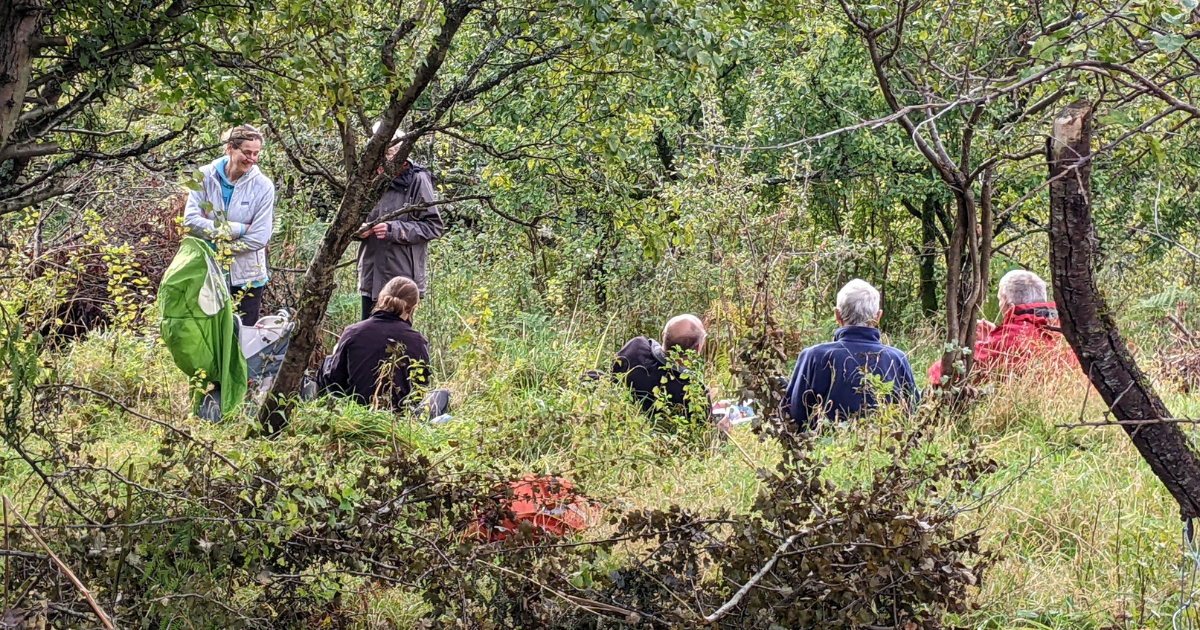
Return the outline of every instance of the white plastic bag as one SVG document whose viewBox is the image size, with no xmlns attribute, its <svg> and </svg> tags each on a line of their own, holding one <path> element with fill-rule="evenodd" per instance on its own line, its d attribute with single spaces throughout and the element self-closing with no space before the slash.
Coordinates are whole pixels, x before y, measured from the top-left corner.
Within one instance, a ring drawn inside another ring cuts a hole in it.
<svg viewBox="0 0 1200 630">
<path fill-rule="evenodd" d="M 241 326 L 240 331 L 240 342 L 244 357 L 248 359 L 262 351 L 266 347 L 274 343 L 291 329 L 292 324 L 286 311 L 279 314 L 261 317 L 254 326 Z"/>
</svg>

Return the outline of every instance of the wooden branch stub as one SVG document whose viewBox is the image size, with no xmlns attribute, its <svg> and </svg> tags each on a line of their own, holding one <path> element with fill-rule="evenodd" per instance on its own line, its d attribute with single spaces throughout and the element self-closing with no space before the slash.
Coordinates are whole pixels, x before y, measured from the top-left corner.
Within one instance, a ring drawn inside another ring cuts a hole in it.
<svg viewBox="0 0 1200 630">
<path fill-rule="evenodd" d="M 1148 464 L 1180 506 L 1181 516 L 1186 520 L 1200 515 L 1200 462 L 1178 424 L 1155 420 L 1173 417 L 1137 365 L 1094 278 L 1098 246 L 1091 211 L 1091 155 L 1092 107 L 1087 101 L 1077 101 L 1064 108 L 1054 121 L 1053 134 L 1046 144 L 1050 181 L 1050 257 L 1054 292 L 1064 334 L 1085 373 Z"/>
</svg>

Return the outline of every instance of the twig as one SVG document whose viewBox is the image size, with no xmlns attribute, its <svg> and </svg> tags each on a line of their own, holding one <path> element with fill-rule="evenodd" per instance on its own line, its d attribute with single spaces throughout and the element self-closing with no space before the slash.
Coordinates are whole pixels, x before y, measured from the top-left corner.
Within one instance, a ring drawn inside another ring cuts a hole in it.
<svg viewBox="0 0 1200 630">
<path fill-rule="evenodd" d="M 30 560 L 48 560 L 48 557 L 34 552 L 30 552 L 8 549 L 0 550 L 0 555 L 5 556 L 6 571 L 7 571 L 8 557 L 19 558 Z M 6 574 L 6 589 L 8 588 L 8 579 L 10 576 Z M 6 610 L 8 609 L 8 605 L 6 601 Z M 6 597 L 8 593 L 6 592 Z"/>
<path fill-rule="evenodd" d="M 713 623 L 724 616 L 738 604 L 741 600 L 753 587 L 759 581 L 772 569 L 778 560 L 787 550 L 790 545 L 804 532 L 798 532 L 788 537 L 780 546 L 775 553 L 760 570 L 737 591 L 732 598 L 720 607 L 713 613 L 704 617 L 705 622 Z"/>
<path fill-rule="evenodd" d="M 10 610 L 8 599 L 11 592 L 11 574 L 9 562 L 9 554 L 10 550 L 9 541 L 9 522 L 7 506 L 7 501 L 2 507 L 3 511 L 4 543 L 5 560 L 4 558 L 5 574 L 4 582 L 5 587 L 4 606 L 5 611 Z"/>
<path fill-rule="evenodd" d="M 410 204 L 404 207 L 391 212 L 369 222 L 375 224 L 387 222 L 402 216 L 414 213 L 419 210 L 425 209 L 440 205 L 445 205 L 462 201 L 483 199 L 486 197 L 474 196 L 467 196 L 463 197 L 456 197 L 442 200 L 426 201 Z"/>
<path fill-rule="evenodd" d="M 12 601 L 12 608 L 19 607 L 26 597 L 41 581 L 49 570 L 49 562 L 36 574 L 30 580 L 21 590 L 16 599 Z M 48 558 L 43 557 L 42 559 L 48 560 Z"/>
<path fill-rule="evenodd" d="M 608 604 L 574 596 L 564 593 L 524 575 L 494 564 L 480 561 L 475 561 L 487 567 L 496 569 L 504 573 L 523 579 L 580 608 L 590 613 L 598 615 L 598 611 L 620 614 L 630 617 L 636 617 L 645 618 L 664 625 L 670 625 L 654 616 Z"/>
<path fill-rule="evenodd" d="M 60 127 L 55 127 L 48 130 L 51 132 L 79 134 L 100 137 L 109 137 L 111 136 L 131 133 L 126 129 L 113 130 L 103 132 L 83 129 Z"/>
<path fill-rule="evenodd" d="M 45 542 L 36 531 L 10 502 L 8 495 L 3 495 L 3 505 L 6 516 L 9 509 L 49 556 L 49 557 L 66 575 L 84 597 L 107 630 L 116 630 L 109 618 L 96 602 L 88 589 L 84 586 L 70 569 L 53 551 Z"/>
<path fill-rule="evenodd" d="M 482 197 L 481 202 L 488 206 L 491 211 L 501 217 L 511 222 L 531 229 L 536 228 L 541 221 L 547 219 L 559 219 L 555 214 L 545 214 L 535 217 L 529 221 L 524 221 L 508 214 L 498 209 L 495 205 L 490 197 Z"/>
<path fill-rule="evenodd" d="M 491 196 L 479 195 L 470 195 L 446 199 L 414 203 L 384 215 L 369 222 L 375 224 L 389 221 L 404 215 L 410 214 L 423 209 L 465 201 L 475 200 L 486 206 L 495 214 L 513 223 L 529 228 L 536 228 L 540 222 L 546 219 L 557 218 L 555 214 L 548 214 L 540 215 L 528 221 L 517 218 L 498 209 L 494 203 Z"/>
<path fill-rule="evenodd" d="M 1081 408 L 1079 418 L 1079 422 L 1083 422 L 1085 415 L 1087 406 L 1090 396 L 1090 391 L 1094 388 L 1091 384 L 1091 379 L 1092 369 L 1094 368 L 1094 364 L 1089 365 L 1087 384 L 1085 386 L 1085 394 Z"/>
<path fill-rule="evenodd" d="M 88 618 L 87 614 L 79 612 L 61 604 L 50 603 L 46 606 L 51 610 L 73 617 L 84 619 Z"/>
<path fill-rule="evenodd" d="M 1172 314 L 1167 314 L 1166 318 L 1183 334 L 1185 338 L 1190 344 L 1194 342 L 1195 338 L 1193 334 L 1179 318 Z"/>
<path fill-rule="evenodd" d="M 1070 424 L 1058 424 L 1054 427 L 1068 429 L 1088 427 L 1129 426 L 1158 425 L 1156 424 L 1200 424 L 1200 419 L 1192 418 L 1152 418 L 1141 420 L 1110 420 L 1094 422 L 1082 422 Z"/>
<path fill-rule="evenodd" d="M 1107 413 L 1111 412 L 1111 410 L 1117 406 L 1123 398 L 1134 386 L 1138 382 L 1135 380 L 1131 380 L 1128 386 L 1116 397 L 1111 405 L 1109 405 L 1109 409 Z"/>
<path fill-rule="evenodd" d="M 120 408 L 124 412 L 162 427 L 199 446 L 210 454 L 219 459 L 233 470 L 241 474 L 250 474 L 256 479 L 277 489 L 279 484 L 271 480 L 255 473 L 249 473 L 237 465 L 209 444 L 186 431 L 175 426 L 168 422 L 154 418 L 136 411 L 109 394 L 83 386 L 67 383 L 56 383 L 39 386 L 39 389 L 52 389 L 58 387 L 85 392 L 104 399 Z"/>
<path fill-rule="evenodd" d="M 1176 247 L 1185 254 L 1195 260 L 1200 260 L 1200 254 L 1184 246 L 1176 240 L 1169 237 L 1156 230 L 1152 231 L 1135 226 L 1130 228 L 1131 231 L 1143 233 L 1156 238 L 1160 240 Z"/>
<path fill-rule="evenodd" d="M 49 490 L 70 510 L 85 520 L 89 524 L 94 525 L 98 523 L 87 515 L 58 488 L 50 477 L 39 467 L 37 463 L 24 449 L 19 441 L 13 439 L 7 443 L 42 481 Z"/>
</svg>

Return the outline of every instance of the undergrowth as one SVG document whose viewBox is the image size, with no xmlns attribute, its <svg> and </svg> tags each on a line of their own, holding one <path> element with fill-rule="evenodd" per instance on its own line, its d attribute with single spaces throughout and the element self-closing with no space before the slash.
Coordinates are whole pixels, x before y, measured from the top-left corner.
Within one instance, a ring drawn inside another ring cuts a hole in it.
<svg viewBox="0 0 1200 630">
<path fill-rule="evenodd" d="M 6 417 L 0 489 L 94 593 L 98 605 L 125 623 L 152 618 L 147 627 L 534 627 L 703 626 L 707 614 L 726 627 L 1167 628 L 1179 599 L 1180 525 L 1176 507 L 1119 428 L 1069 428 L 1101 419 L 1102 405 L 1079 374 L 1026 374 L 986 386 L 980 399 L 954 414 L 927 407 L 913 418 L 890 409 L 803 441 L 744 424 L 724 439 L 714 432 L 688 436 L 653 425 L 615 382 L 580 378 L 589 369 L 606 368 L 614 351 L 632 334 L 650 334 L 669 313 L 661 301 L 618 316 L 562 304 L 546 310 L 530 305 L 532 289 L 446 245 L 434 265 L 445 273 L 417 314 L 416 327 L 430 337 L 434 381 L 454 392 L 450 422 L 433 426 L 343 400 L 323 398 L 301 404 L 287 429 L 273 441 L 258 438 L 251 411 L 217 425 L 189 417 L 188 384 L 156 337 L 152 311 L 138 324 L 97 331 L 76 341 L 6 344 Z M 777 395 L 777 381 L 802 346 L 826 339 L 833 325 L 812 313 L 779 308 L 767 316 L 729 295 L 693 303 L 714 324 L 705 354 L 706 378 L 718 398 Z M 468 523 L 503 513 L 504 482 L 528 474 L 562 476 L 586 493 L 596 520 L 579 538 L 551 542 L 528 534 L 504 546 L 481 545 L 463 538 Z M 10 525 L 6 599 L 63 627 L 90 615 L 90 607 L 24 528 Z M 906 350 L 918 374 L 938 356 L 942 342 L 935 330 L 886 330 L 885 340 Z M 1152 299 L 1132 314 L 1132 339 L 1152 373 L 1162 340 Z M 330 332 L 356 319 L 358 304 L 344 293 L 331 305 Z M 1177 392 L 1166 399 L 1176 415 L 1196 416 L 1200 401 Z M 777 568 L 739 600 L 735 595 L 775 555 Z M 32 302 L 55 291 L 50 279 L 26 292 Z M 338 277 L 344 289 L 354 282 L 349 268 Z M 24 382 L 10 376 L 37 363 Z M 788 298 L 818 301 L 815 294 L 799 292 Z M 1166 374 L 1159 390 L 1177 391 Z"/>
<path fill-rule="evenodd" d="M 435 502 L 452 513 L 427 530 L 445 545 L 501 481 L 527 473 L 560 475 L 575 482 L 614 523 L 600 522 L 584 534 L 586 552 L 483 559 L 478 548 L 446 565 L 454 576 L 474 565 L 479 577 L 463 591 L 499 606 L 497 585 L 517 589 L 503 598 L 511 608 L 491 622 L 503 628 L 519 619 L 570 626 L 631 621 L 620 614 L 588 614 L 548 593 L 568 588 L 620 610 L 674 610 L 667 604 L 691 592 L 698 612 L 712 613 L 781 543 L 770 538 L 739 545 L 732 529 L 689 529 L 693 547 L 604 543 L 614 537 L 643 536 L 705 518 L 747 524 L 771 516 L 763 498 L 781 491 L 780 481 L 818 474 L 844 490 L 870 487 L 872 478 L 890 465 L 889 444 L 912 444 L 905 470 L 922 470 L 921 461 L 995 462 L 995 472 L 946 496 L 919 484 L 902 495 L 955 514 L 953 540 L 978 533 L 973 547 L 987 563 L 962 583 L 962 604 L 940 609 L 950 623 L 983 628 L 1168 627 L 1177 587 L 1179 523 L 1174 505 L 1119 429 L 1066 429 L 1059 426 L 1098 418 L 1102 409 L 1079 375 L 1030 375 L 1002 383 L 963 414 L 938 416 L 927 410 L 911 421 L 890 413 L 825 432 L 801 450 L 739 426 L 727 440 L 686 441 L 652 426 L 618 386 L 606 381 L 584 382 L 578 376 L 620 340 L 574 333 L 551 318 L 518 318 L 490 328 L 485 350 L 438 377 L 456 393 L 452 421 L 434 427 L 344 401 L 323 399 L 304 404 L 288 431 L 272 442 L 253 438 L 250 415 L 215 426 L 187 417 L 186 384 L 153 336 L 126 332 L 97 333 L 63 350 L 54 379 L 78 387 L 41 392 L 52 443 L 69 452 L 74 468 L 49 468 L 67 491 L 104 507 L 98 522 L 117 522 L 168 498 L 178 503 L 176 515 L 210 513 L 214 508 L 194 484 L 232 483 L 238 476 L 216 465 L 206 449 L 223 453 L 251 475 L 229 499 L 251 491 L 251 513 L 289 523 L 277 535 L 283 550 L 317 513 L 363 513 L 372 500 L 360 487 L 364 473 L 390 460 L 412 469 L 417 457 L 452 475 L 405 519 L 427 519 Z M 290 602 L 308 624 L 336 618 L 355 627 L 412 627 L 425 618 L 440 624 L 467 614 L 489 616 L 434 597 L 417 582 L 372 579 L 368 568 L 346 571 L 344 552 L 325 549 L 290 581 L 265 577 L 283 565 L 236 580 L 229 575 L 256 565 L 238 552 L 236 539 L 259 540 L 262 530 L 225 531 L 226 543 L 199 525 L 185 546 L 211 560 L 192 567 L 153 558 L 155 545 L 179 554 L 180 529 L 168 540 L 125 541 L 112 529 L 106 541 L 80 537 L 51 538 L 80 550 L 67 558 L 104 558 L 103 571 L 78 566 L 104 603 L 136 600 L 131 590 L 118 597 L 101 578 L 125 571 L 121 589 L 130 589 L 134 573 L 153 577 L 141 601 L 154 601 L 161 618 L 217 610 L 168 596 L 202 569 L 240 586 L 224 593 L 243 615 L 255 601 Z M 67 508 L 56 503 L 11 451 L 4 462 L 3 490 L 25 514 L 47 524 L 70 520 Z M 675 569 L 696 563 L 695 583 L 633 586 L 620 571 L 631 559 L 652 557 Z M 813 628 L 805 609 L 758 601 L 760 609 L 788 611 L 772 623 Z M 287 498 L 254 488 L 253 474 L 293 487 Z M 916 334 L 910 350 L 916 366 L 936 351 Z M 14 528 L 10 541 L 15 548 L 37 553 L 34 541 Z M 123 410 L 114 400 L 149 418 L 167 419 L 188 438 Z M 815 497 L 792 492 L 793 508 L 819 504 Z M 514 569 L 546 580 L 514 586 Z M 126 487 L 112 473 L 155 481 Z M 513 610 L 513 598 L 535 597 L 539 604 Z M 711 380 L 728 392 L 735 384 L 713 371 Z M 1179 397 L 1168 402 L 1184 413 L 1196 404 Z M 346 549 L 378 544 L 377 531 Z M 803 588 L 775 583 L 763 595 L 781 597 L 780 588 Z M 200 468 L 181 466 L 180 452 L 201 463 Z M 757 624 L 740 610 L 735 627 Z M 778 482 L 765 471 L 790 466 Z M 726 575 L 727 566 L 746 566 L 748 573 Z M 282 600 L 263 600 L 278 583 Z M 288 554 L 277 549 L 263 558 L 276 562 Z M 254 623 L 228 613 L 227 622 Z M 421 555 L 415 543 L 403 553 Z M 213 563 L 235 565 L 221 573 Z M 39 515 L 29 507 L 49 504 Z"/>
</svg>

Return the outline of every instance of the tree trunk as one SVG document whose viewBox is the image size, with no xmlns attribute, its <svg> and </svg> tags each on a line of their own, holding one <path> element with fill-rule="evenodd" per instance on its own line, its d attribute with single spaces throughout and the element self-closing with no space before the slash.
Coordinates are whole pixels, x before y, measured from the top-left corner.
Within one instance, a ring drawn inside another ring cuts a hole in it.
<svg viewBox="0 0 1200 630">
<path fill-rule="evenodd" d="M 352 217 L 358 217 L 369 200 L 365 186 L 349 187 L 339 206 L 336 219 L 328 229 L 302 280 L 298 307 L 294 319 L 296 323 L 287 354 L 274 383 L 271 392 L 260 411 L 259 420 L 272 433 L 278 432 L 286 423 L 285 405 L 279 396 L 293 393 L 299 390 L 311 355 L 320 343 L 321 324 L 335 287 L 335 272 L 340 259 L 354 238 L 359 224 Z"/>
<path fill-rule="evenodd" d="M 273 434 L 285 426 L 288 414 L 302 385 L 309 359 L 319 343 L 322 320 L 334 290 L 334 271 L 344 252 L 355 238 L 359 228 L 384 189 L 377 180 L 376 171 L 383 162 L 385 150 L 392 140 L 394 132 L 435 77 L 449 52 L 452 40 L 475 5 L 465 1 L 447 3 L 444 21 L 411 83 L 394 95 L 382 118 L 380 128 L 376 130 L 357 160 L 357 170 L 350 175 L 338 210 L 302 280 L 293 336 L 277 377 L 257 416 L 259 423 Z M 408 136 L 402 141 L 390 164 L 399 165 L 406 161 L 416 141 L 416 136 Z M 343 147 L 353 142 L 353 137 L 343 137 Z"/>
<path fill-rule="evenodd" d="M 947 384 L 963 383 L 970 373 L 973 361 L 973 353 L 964 353 L 962 349 L 974 347 L 976 322 L 979 317 L 982 298 L 987 289 L 988 282 L 987 271 L 989 258 L 982 253 L 979 216 L 975 215 L 978 207 L 985 215 L 984 220 L 990 223 L 987 214 L 990 210 L 990 189 L 985 181 L 982 204 L 977 203 L 972 189 L 962 181 L 955 190 L 956 216 L 946 256 L 947 278 L 945 293 L 947 341 L 952 347 L 942 355 L 942 375 L 951 377 Z M 965 370 L 960 374 L 954 370 L 954 363 L 961 359 Z"/>
<path fill-rule="evenodd" d="M 938 228 L 936 215 L 938 202 L 934 194 L 928 193 L 922 204 L 920 215 L 922 240 L 919 257 L 920 297 L 923 314 L 927 317 L 935 317 L 938 311 L 937 285 L 936 278 L 936 260 L 938 252 Z"/>
<path fill-rule="evenodd" d="M 1171 418 L 1171 414 L 1138 367 L 1119 331 L 1108 307 L 1095 282 L 1093 267 L 1097 259 L 1097 244 L 1090 207 L 1090 137 L 1092 121 L 1091 105 L 1086 101 L 1078 101 L 1063 109 L 1055 120 L 1053 134 L 1047 145 L 1050 184 L 1050 253 L 1054 290 L 1064 335 L 1077 356 L 1082 368 L 1118 421 L 1135 424 L 1122 425 L 1144 459 L 1179 504 L 1184 520 L 1200 515 L 1200 461 L 1189 447 L 1187 438 L 1178 425 L 1158 421 Z"/>
<path fill-rule="evenodd" d="M 994 170 L 988 166 L 981 175 L 980 222 L 977 232 L 978 246 L 978 254 L 975 295 L 971 318 L 969 322 L 970 334 L 970 343 L 967 347 L 974 348 L 976 328 L 975 324 L 983 315 L 983 307 L 986 302 L 990 288 L 990 271 L 994 234 Z"/>
<path fill-rule="evenodd" d="M 34 39 L 40 28 L 41 17 L 46 9 L 43 0 L 0 0 L 0 148 L 7 146 L 21 114 L 32 68 L 32 61 L 36 46 Z"/>
</svg>

